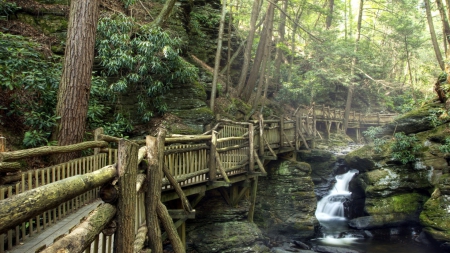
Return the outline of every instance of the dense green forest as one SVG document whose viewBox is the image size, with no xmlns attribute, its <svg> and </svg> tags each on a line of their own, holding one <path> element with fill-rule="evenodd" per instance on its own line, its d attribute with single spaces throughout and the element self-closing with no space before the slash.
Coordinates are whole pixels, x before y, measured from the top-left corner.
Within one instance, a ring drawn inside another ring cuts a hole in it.
<svg viewBox="0 0 450 253">
<path fill-rule="evenodd" d="M 65 128 L 64 122 L 74 125 L 82 132 L 73 143 L 89 137 L 84 132 L 102 126 L 108 134 L 116 136 L 133 136 L 141 125 L 171 116 L 182 117 L 186 113 L 174 113 L 187 101 L 180 97 L 190 97 L 199 90 L 209 95 L 197 95 L 192 117 L 200 117 L 207 121 L 212 119 L 214 113 L 224 113 L 234 117 L 241 111 L 245 120 L 260 111 L 267 115 L 274 114 L 270 105 L 287 110 L 315 104 L 368 113 L 377 112 L 404 113 L 436 97 L 433 86 L 437 82 L 446 93 L 446 55 L 450 38 L 450 28 L 447 17 L 450 13 L 450 3 L 411 0 L 393 1 L 365 1 L 253 0 L 204 1 L 96 0 L 83 7 L 83 0 L 0 0 L 0 132 L 20 136 L 23 147 L 63 144 L 57 133 Z M 75 96 L 61 92 L 68 87 L 80 92 L 86 103 L 81 105 L 81 99 L 74 99 L 74 105 L 64 105 L 63 98 Z M 92 42 L 87 43 L 88 36 L 75 36 L 85 24 L 97 23 L 96 29 L 91 29 Z M 64 106 L 81 109 L 81 122 L 63 114 Z M 184 83 L 197 88 L 175 98 L 174 91 Z M 91 43 L 93 50 L 72 51 L 67 48 Z M 89 10 L 95 22 L 82 22 Z M 83 71 L 76 66 L 88 66 Z M 88 81 L 81 80 L 84 75 Z"/>
</svg>

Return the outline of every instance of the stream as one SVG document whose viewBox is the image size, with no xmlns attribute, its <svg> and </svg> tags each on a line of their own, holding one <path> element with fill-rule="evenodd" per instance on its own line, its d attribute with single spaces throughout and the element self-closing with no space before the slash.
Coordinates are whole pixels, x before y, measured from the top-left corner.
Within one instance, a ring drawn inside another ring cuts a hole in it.
<svg viewBox="0 0 450 253">
<path fill-rule="evenodd" d="M 380 229 L 370 231 L 353 229 L 348 226 L 348 220 L 345 216 L 345 207 L 344 203 L 350 201 L 352 193 L 348 190 L 350 181 L 359 172 L 356 170 L 350 170 L 345 173 L 335 176 L 336 183 L 331 187 L 328 194 L 323 197 L 317 204 L 317 209 L 315 214 L 321 225 L 318 235 L 315 239 L 311 240 L 311 244 L 318 246 L 327 246 L 355 250 L 356 252 L 379 253 L 441 253 L 440 249 L 435 247 L 429 246 L 419 243 L 414 240 L 420 235 L 421 229 L 417 226 Z M 348 251 L 335 251 L 338 252 L 350 252 Z"/>
</svg>

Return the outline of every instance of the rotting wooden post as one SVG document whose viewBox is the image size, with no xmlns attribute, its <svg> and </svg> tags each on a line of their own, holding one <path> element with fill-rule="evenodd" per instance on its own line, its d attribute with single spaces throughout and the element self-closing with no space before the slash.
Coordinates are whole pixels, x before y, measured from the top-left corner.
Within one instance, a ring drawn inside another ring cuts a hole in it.
<svg viewBox="0 0 450 253">
<path fill-rule="evenodd" d="M 248 221 L 252 223 L 253 223 L 254 213 L 256 202 L 257 186 L 258 180 L 258 176 L 257 176 L 253 179 L 251 187 L 251 203 L 248 214 Z"/>
<path fill-rule="evenodd" d="M 100 128 L 95 129 L 94 132 L 94 141 L 98 141 L 102 140 L 100 136 L 104 134 L 104 129 L 100 127 Z M 100 153 L 100 148 L 94 148 L 94 155 L 95 155 Z"/>
<path fill-rule="evenodd" d="M 212 131 L 210 151 L 209 172 L 209 180 L 212 181 L 216 181 L 216 154 L 217 136 L 217 132 L 213 131 Z"/>
<path fill-rule="evenodd" d="M 284 142 L 284 137 L 283 139 L 284 133 L 284 118 L 282 115 L 280 118 L 280 126 L 279 124 L 280 130 L 280 150 L 283 146 Z"/>
<path fill-rule="evenodd" d="M 158 149 L 157 138 L 150 136 L 146 136 L 147 148 L 147 156 L 148 162 L 147 179 L 148 181 L 147 186 L 147 190 L 145 199 L 147 234 L 151 251 L 154 253 L 163 253 L 162 242 L 162 237 L 157 214 L 157 206 L 160 201 L 161 197 L 162 175 L 162 171 L 159 171 L 159 152 L 164 152 Z M 165 135 L 165 132 L 159 129 L 158 134 L 158 139 L 160 139 L 160 135 Z"/>
<path fill-rule="evenodd" d="M 136 217 L 135 214 L 137 194 L 136 193 L 136 187 L 138 160 L 138 155 L 139 146 L 136 144 L 130 141 L 123 139 L 119 141 L 118 152 L 118 172 L 119 178 L 118 185 L 119 195 L 117 207 L 117 222 L 118 224 L 114 242 L 114 252 L 128 252 L 133 248 L 135 237 L 135 221 Z"/>
<path fill-rule="evenodd" d="M 254 126 L 251 122 L 248 127 L 249 139 L 249 171 L 250 173 L 254 172 L 254 152 L 253 154 L 254 148 Z"/>
<path fill-rule="evenodd" d="M 175 253 L 185 253 L 185 249 L 179 236 L 177 230 L 167 209 L 165 205 L 159 200 L 157 203 L 157 214 L 171 242 L 173 249 Z"/>
</svg>

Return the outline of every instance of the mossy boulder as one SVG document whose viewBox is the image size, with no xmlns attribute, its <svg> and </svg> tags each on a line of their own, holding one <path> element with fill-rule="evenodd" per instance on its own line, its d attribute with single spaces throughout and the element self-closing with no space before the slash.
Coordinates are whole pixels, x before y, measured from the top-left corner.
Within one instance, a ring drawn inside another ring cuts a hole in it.
<svg viewBox="0 0 450 253">
<path fill-rule="evenodd" d="M 440 242 L 450 242 L 450 195 L 441 195 L 435 198 L 430 198 L 425 204 L 422 212 L 420 215 L 420 222 L 423 227 L 423 231 L 424 231 L 429 235 L 436 240 Z"/>
<path fill-rule="evenodd" d="M 428 200 L 429 196 L 417 193 L 406 193 L 402 194 L 398 194 L 387 197 L 374 199 L 375 198 L 370 198 L 366 200 L 366 204 L 365 208 L 366 212 L 370 215 L 380 215 L 398 213 L 413 217 L 418 217 L 419 214 L 425 201 Z"/>
<path fill-rule="evenodd" d="M 348 166 L 355 169 L 359 170 L 361 174 L 362 173 L 365 172 L 370 171 L 376 168 L 376 164 L 372 157 L 373 153 L 372 147 L 368 146 L 365 146 L 361 148 L 351 152 L 345 156 L 345 161 Z"/>
</svg>

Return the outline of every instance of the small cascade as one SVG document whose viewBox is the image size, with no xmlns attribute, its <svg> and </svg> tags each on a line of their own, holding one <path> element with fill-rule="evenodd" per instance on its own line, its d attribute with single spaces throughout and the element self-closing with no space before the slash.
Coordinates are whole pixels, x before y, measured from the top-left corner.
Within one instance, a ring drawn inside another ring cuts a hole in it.
<svg viewBox="0 0 450 253">
<path fill-rule="evenodd" d="M 344 202 L 349 198 L 352 193 L 348 191 L 349 183 L 355 174 L 356 174 L 360 171 L 353 169 L 344 174 L 335 176 L 336 183 L 329 193 L 329 194 L 323 197 L 318 203 L 315 215 L 319 221 L 334 219 L 340 219 L 345 220 L 344 211 Z"/>
</svg>

